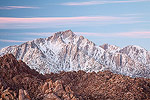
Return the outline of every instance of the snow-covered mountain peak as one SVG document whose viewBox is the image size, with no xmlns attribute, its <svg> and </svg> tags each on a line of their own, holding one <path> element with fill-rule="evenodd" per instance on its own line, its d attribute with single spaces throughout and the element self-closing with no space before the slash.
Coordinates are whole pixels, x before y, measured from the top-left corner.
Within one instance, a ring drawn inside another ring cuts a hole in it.
<svg viewBox="0 0 150 100">
<path fill-rule="evenodd" d="M 74 38 L 77 36 L 70 30 L 65 30 L 67 31 L 63 31 L 55 33 L 50 37 L 48 38 L 51 39 L 52 42 L 54 42 L 58 41 L 63 42 L 69 44 L 67 43 L 72 43 Z"/>
<path fill-rule="evenodd" d="M 127 46 L 121 49 L 120 52 L 122 53 L 126 53 L 127 54 L 132 53 L 129 55 L 134 54 L 139 55 L 140 54 L 144 54 L 145 57 L 147 52 L 148 54 L 148 51 L 146 49 L 136 45 L 130 45 L 128 46 Z"/>
<path fill-rule="evenodd" d="M 134 50 L 134 51 L 139 50 L 148 51 L 146 49 L 141 47 L 137 45 L 130 45 L 123 48 L 130 48 Z"/>
<path fill-rule="evenodd" d="M 69 37 L 73 37 L 76 36 L 71 30 L 67 30 L 63 32 L 62 33 L 64 39 Z"/>
<path fill-rule="evenodd" d="M 138 46 L 128 46 L 122 49 L 114 45 L 105 44 L 101 46 L 99 46 L 95 45 L 92 41 L 90 41 L 82 36 L 75 35 L 71 30 L 68 30 L 63 32 L 63 31 L 55 33 L 51 36 L 47 38 L 41 38 L 30 41 L 27 42 L 17 46 L 12 46 L 6 47 L 0 50 L 0 56 L 1 56 L 7 53 L 12 53 L 17 59 L 21 59 L 22 60 L 28 65 L 32 68 L 42 73 L 46 73 L 64 71 L 74 71 L 83 70 L 87 72 L 91 72 L 93 71 L 97 72 L 100 71 L 109 70 L 115 73 L 117 73 L 134 77 L 136 76 L 143 77 L 150 77 L 149 71 L 150 67 L 150 53 L 144 49 Z"/>
<path fill-rule="evenodd" d="M 141 62 L 143 64 L 147 64 L 145 65 L 150 64 L 150 58 L 147 50 L 139 46 L 135 45 L 130 45 L 128 46 L 127 46 L 123 48 L 118 52 L 125 54 L 126 54 L 131 58 L 136 61 Z"/>
</svg>

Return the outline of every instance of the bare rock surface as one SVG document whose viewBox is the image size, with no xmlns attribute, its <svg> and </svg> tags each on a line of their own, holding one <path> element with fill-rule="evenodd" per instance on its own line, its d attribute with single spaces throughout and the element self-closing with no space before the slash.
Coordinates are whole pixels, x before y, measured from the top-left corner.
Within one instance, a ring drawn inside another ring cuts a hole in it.
<svg viewBox="0 0 150 100">
<path fill-rule="evenodd" d="M 63 71 L 59 73 L 53 73 L 44 75 L 40 74 L 34 70 L 29 68 L 25 63 L 20 60 L 18 62 L 12 54 L 7 54 L 2 57 L 0 57 L 0 100 L 149 100 L 150 98 L 150 79 L 142 78 L 133 78 L 126 76 L 117 74 L 113 74 L 113 73 L 109 71 L 100 72 L 94 73 L 96 72 L 89 73 L 82 71 L 65 72 Z"/>
<path fill-rule="evenodd" d="M 107 71 L 95 73 L 96 72 L 88 73 L 87 73 L 83 71 L 79 71 L 77 72 L 62 72 L 58 74 L 53 74 L 49 75 L 50 78 L 55 81 L 56 80 L 62 80 L 63 83 L 66 88 L 69 87 L 66 91 L 69 90 L 73 91 L 78 97 L 80 96 L 85 100 L 146 100 L 150 99 L 150 81 L 149 79 L 139 78 L 133 78 L 121 75 L 114 74 L 111 72 Z"/>
<path fill-rule="evenodd" d="M 56 80 L 58 81 L 54 82 L 47 77 L 39 73 L 33 69 L 31 69 L 23 62 L 21 60 L 17 61 L 15 57 L 11 54 L 7 54 L 2 57 L 0 57 L 0 98 L 6 100 L 18 100 L 16 99 L 23 100 L 59 100 L 66 99 L 71 100 L 72 98 L 76 99 L 76 97 L 68 91 L 65 90 L 65 88 L 62 83 L 61 80 Z"/>
</svg>

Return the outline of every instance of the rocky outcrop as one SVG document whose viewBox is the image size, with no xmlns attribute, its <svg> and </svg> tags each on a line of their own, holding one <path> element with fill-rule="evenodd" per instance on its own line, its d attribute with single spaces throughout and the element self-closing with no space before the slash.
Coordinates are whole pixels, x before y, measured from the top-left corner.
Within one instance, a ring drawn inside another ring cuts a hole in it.
<svg viewBox="0 0 150 100">
<path fill-rule="evenodd" d="M 30 96 L 29 95 L 26 90 L 20 89 L 19 90 L 19 100 L 31 100 Z"/>
<path fill-rule="evenodd" d="M 5 98 L 6 99 L 8 96 L 9 94 L 9 99 L 6 100 L 15 100 L 10 98 L 18 98 L 19 95 L 19 100 L 31 100 L 30 98 L 31 96 L 33 100 L 40 91 L 41 90 L 37 89 L 38 86 L 44 82 L 42 81 L 46 78 L 45 77 L 34 70 L 29 68 L 25 63 L 20 60 L 18 62 L 16 59 L 12 54 L 7 54 L 2 57 L 0 57 L 0 82 L 2 90 L 8 91 L 6 92 L 1 92 L 1 98 Z M 6 96 L 7 94 L 7 97 Z"/>
<path fill-rule="evenodd" d="M 149 100 L 150 98 L 150 79 L 140 78 L 133 78 L 126 76 L 115 74 L 111 72 L 107 71 L 101 72 L 97 72 L 87 73 L 83 71 L 79 71 L 54 73 L 43 75 L 40 74 L 34 70 L 29 68 L 25 63 L 21 61 L 17 61 L 13 55 L 12 54 L 8 54 L 1 57 L 0 58 L 0 100 L 109 100 L 107 99 L 114 100 Z"/>
<path fill-rule="evenodd" d="M 139 78 L 131 78 L 126 76 L 110 73 L 112 72 L 107 71 L 95 73 L 96 72 L 88 73 L 87 73 L 83 71 L 80 71 L 76 72 L 62 72 L 58 74 L 52 74 L 48 76 L 54 81 L 57 80 L 62 80 L 62 82 L 66 87 L 69 86 L 69 87 L 76 95 L 80 96 L 85 100 L 146 100 L 150 99 L 150 81 L 149 79 Z"/>
<path fill-rule="evenodd" d="M 20 60 L 18 62 L 16 59 L 12 54 L 7 54 L 2 57 L 0 57 L 0 99 L 5 100 L 18 100 L 16 99 L 23 100 L 60 100 L 64 99 L 65 100 L 69 100 L 74 99 L 72 100 L 77 100 L 72 91 L 71 90 L 67 90 L 66 92 L 65 88 L 60 80 L 58 80 L 55 82 L 54 82 L 47 77 L 41 74 L 40 74 L 34 70 L 29 68 L 25 63 Z"/>
<path fill-rule="evenodd" d="M 10 88 L 4 89 L 4 87 L 2 85 L 0 88 L 0 100 L 16 100 L 17 98 L 17 93 L 14 91 L 10 90 Z"/>
<path fill-rule="evenodd" d="M 47 99 L 51 100 L 55 99 L 53 100 L 79 100 L 79 98 L 77 98 L 74 94 L 74 92 L 69 88 L 71 87 L 65 87 L 63 86 L 61 81 L 59 80 L 58 80 L 54 82 L 51 81 L 53 80 L 48 80 L 47 83 L 46 81 L 42 87 L 42 91 L 44 94 L 43 100 L 49 100 Z M 81 97 L 80 98 L 81 100 Z"/>
</svg>

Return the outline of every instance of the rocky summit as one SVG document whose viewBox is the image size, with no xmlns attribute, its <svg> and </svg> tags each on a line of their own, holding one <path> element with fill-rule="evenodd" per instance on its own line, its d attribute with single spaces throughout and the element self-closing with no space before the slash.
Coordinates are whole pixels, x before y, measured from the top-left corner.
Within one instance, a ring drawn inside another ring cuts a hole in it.
<svg viewBox="0 0 150 100">
<path fill-rule="evenodd" d="M 108 70 L 114 73 L 120 74 L 132 77 L 141 77 L 150 78 L 150 52 L 141 47 L 134 45 L 132 45 L 122 48 L 112 45 L 106 44 L 98 46 L 91 41 L 90 41 L 82 36 L 75 35 L 71 30 L 67 30 L 67 31 L 58 32 L 47 38 L 42 38 L 31 41 L 26 42 L 20 45 L 6 47 L 1 49 L 0 52 L 0 56 L 2 56 L 8 53 L 12 53 L 18 60 L 21 60 L 25 62 L 31 69 L 35 69 L 37 71 L 41 73 L 57 73 L 61 71 L 77 71 L 82 70 L 86 72 L 95 72 Z"/>
<path fill-rule="evenodd" d="M 18 62 L 12 54 L 7 54 L 2 57 L 0 57 L 0 100 L 149 100 L 150 98 L 150 79 L 142 78 L 132 78 L 127 76 L 115 74 L 109 71 L 100 72 L 94 73 L 96 72 L 87 72 L 79 70 L 81 71 L 64 72 L 47 74 L 43 75 L 38 73 L 38 72 L 33 69 L 30 69 L 23 61 L 19 60 Z"/>
</svg>

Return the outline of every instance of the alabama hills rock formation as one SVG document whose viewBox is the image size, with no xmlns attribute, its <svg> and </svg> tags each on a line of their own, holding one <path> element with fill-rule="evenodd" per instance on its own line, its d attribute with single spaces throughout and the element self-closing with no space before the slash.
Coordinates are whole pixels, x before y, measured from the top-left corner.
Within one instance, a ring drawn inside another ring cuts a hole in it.
<svg viewBox="0 0 150 100">
<path fill-rule="evenodd" d="M 113 73 L 108 71 L 100 72 L 94 73 L 96 72 L 89 72 L 87 73 L 83 71 L 64 72 L 47 74 L 43 75 L 38 73 L 38 72 L 33 69 L 31 69 L 23 62 L 20 59 L 18 62 L 12 54 L 7 54 L 2 57 L 0 57 L 0 100 L 149 100 L 150 98 L 150 79 L 142 78 L 133 78 L 126 76 L 122 75 L 114 74 Z"/>
<path fill-rule="evenodd" d="M 82 70 L 88 72 L 95 72 L 108 70 L 114 73 L 120 74 L 132 77 L 143 77 L 150 78 L 150 52 L 138 46 L 133 45 L 122 48 L 120 48 L 114 45 L 110 45 L 106 44 L 99 46 L 98 46 L 91 41 L 90 41 L 82 36 L 79 36 L 75 34 L 70 30 L 66 30 L 68 31 L 58 32 L 47 38 L 41 38 L 26 42 L 20 45 L 6 47 L 1 49 L 0 52 L 0 56 L 2 56 L 8 53 L 12 53 L 18 60 L 21 60 L 25 62 L 31 69 L 35 69 L 37 71 L 41 73 L 49 73 L 53 72 L 56 73 L 62 71 L 75 71 Z"/>
<path fill-rule="evenodd" d="M 62 84 L 60 80 L 58 80 L 54 82 L 45 76 L 41 74 L 40 74 L 33 69 L 31 69 L 23 62 L 21 60 L 17 61 L 15 57 L 11 54 L 7 54 L 2 57 L 0 57 L 0 100 L 40 100 L 61 100 L 67 98 L 69 98 L 65 100 L 78 100 L 74 95 L 70 89 L 69 91 L 69 87 L 67 87 L 65 88 Z"/>
</svg>

